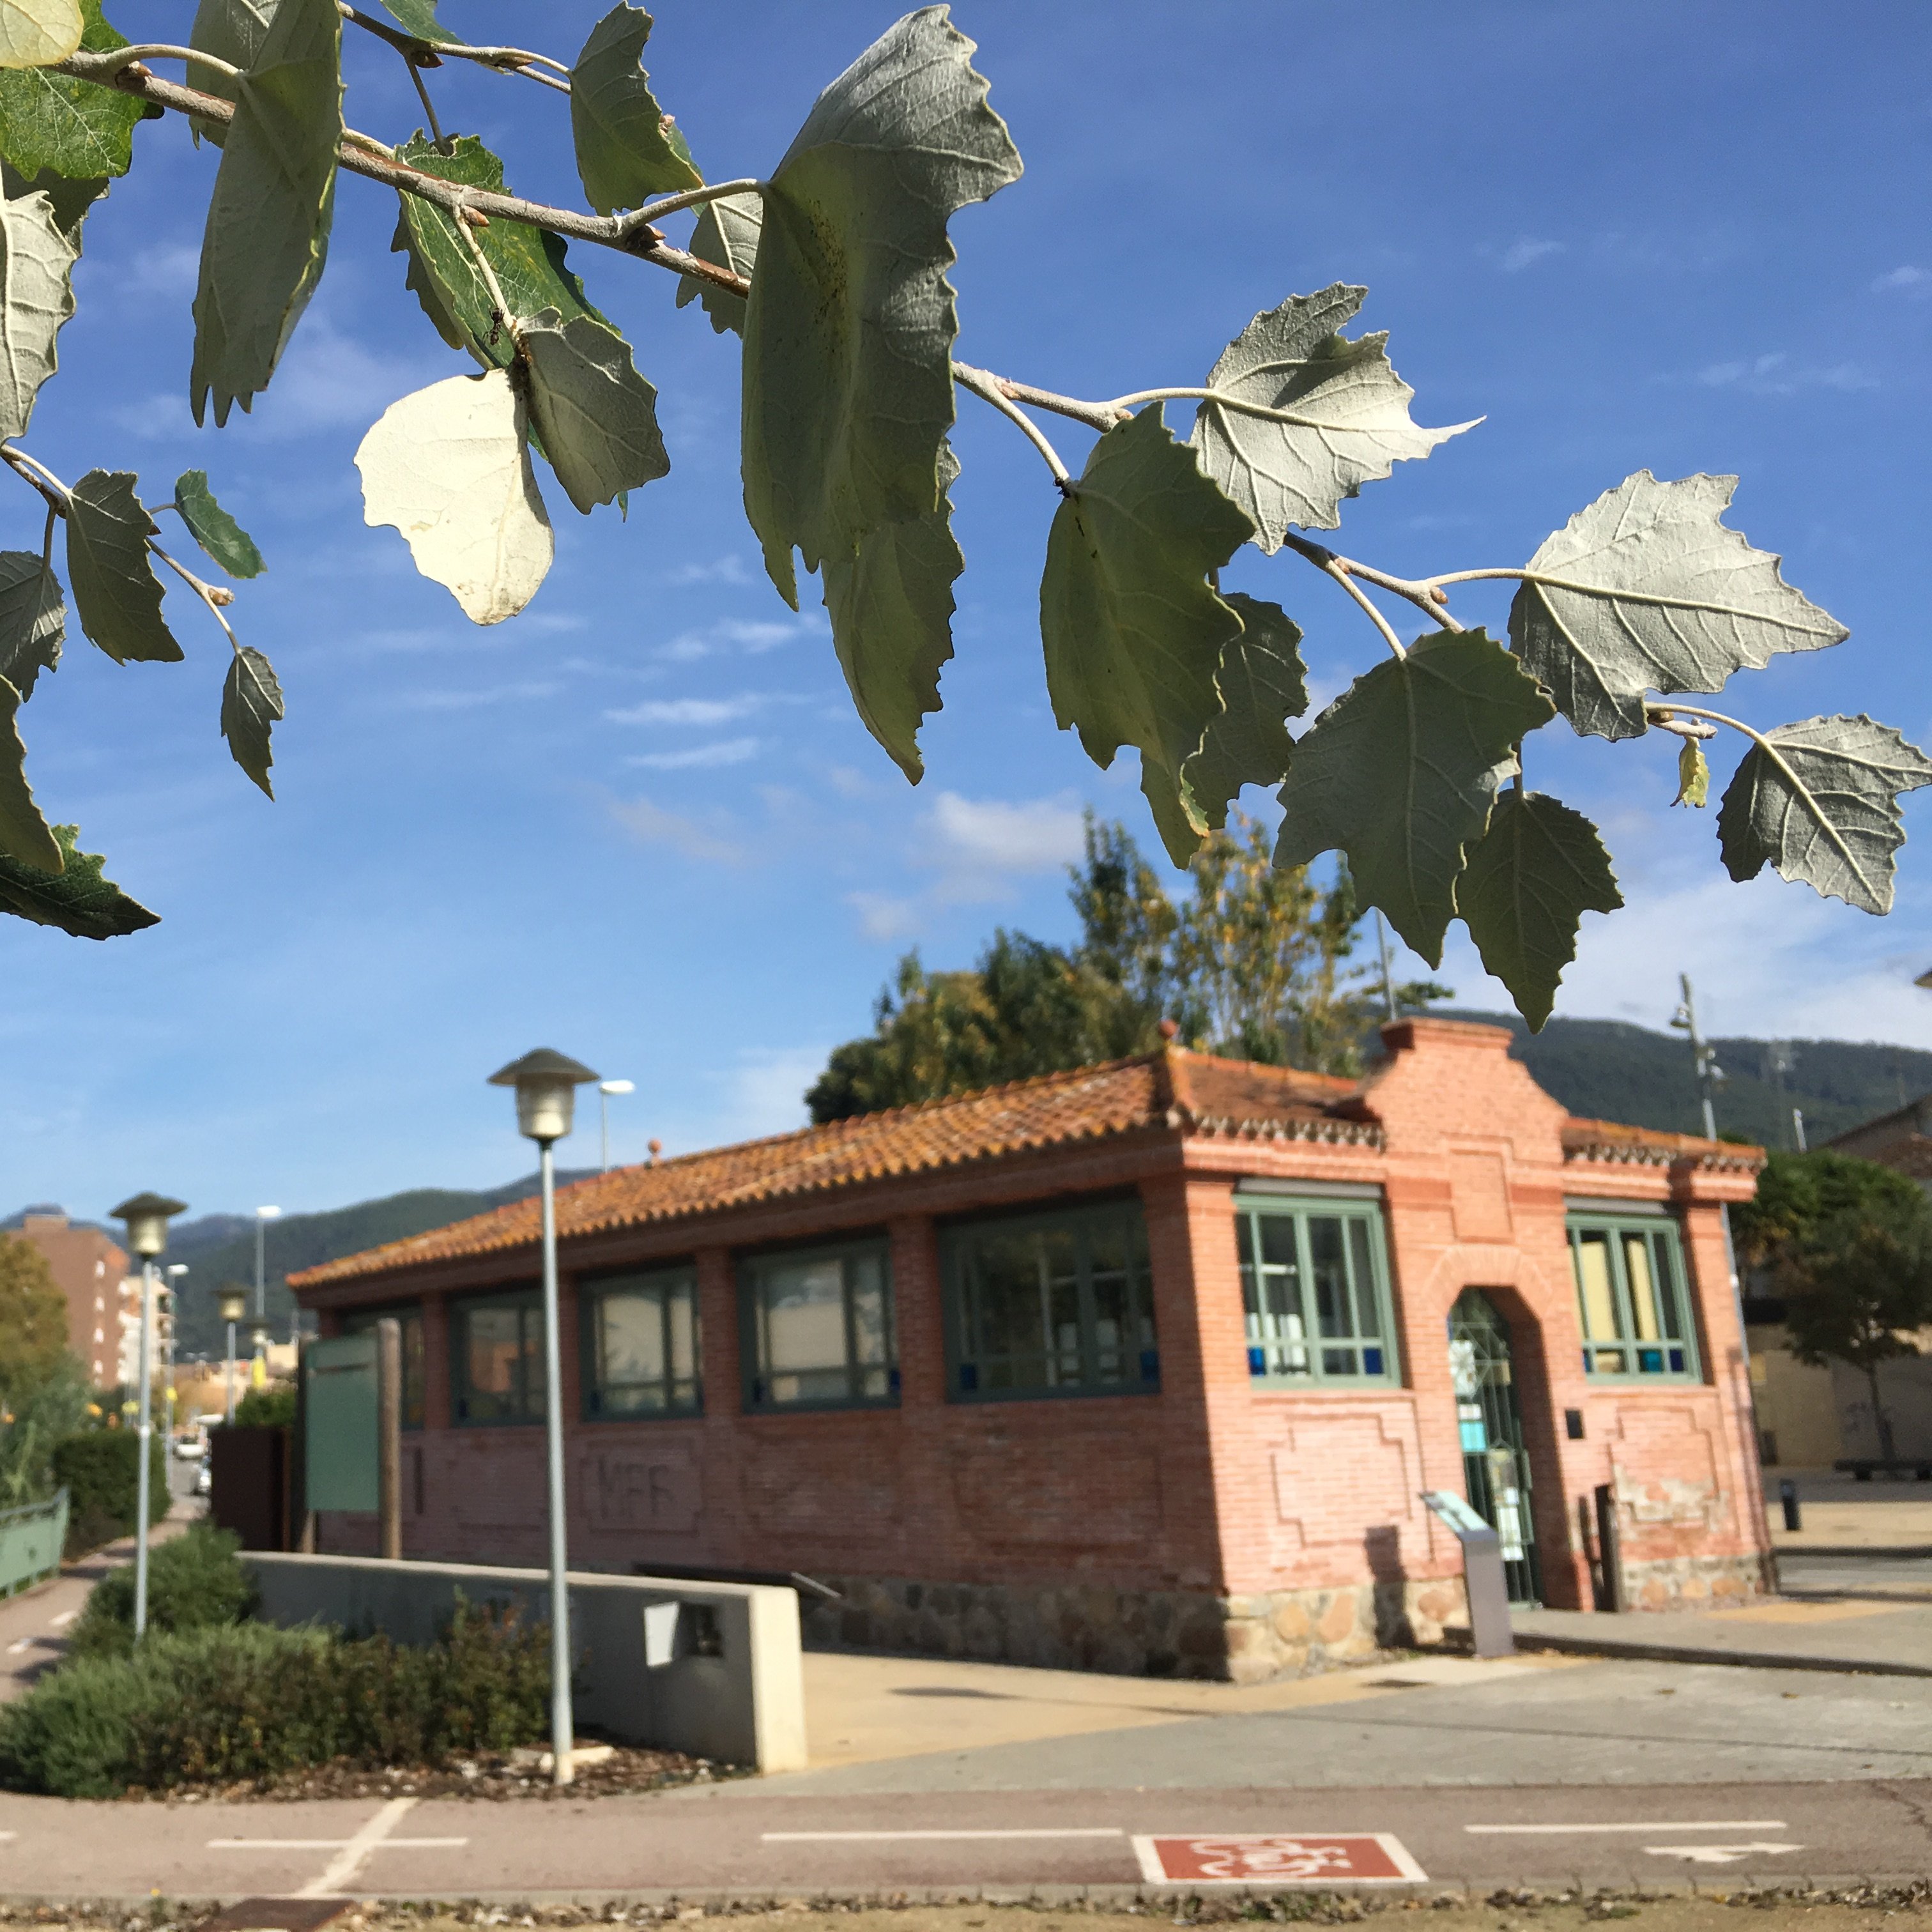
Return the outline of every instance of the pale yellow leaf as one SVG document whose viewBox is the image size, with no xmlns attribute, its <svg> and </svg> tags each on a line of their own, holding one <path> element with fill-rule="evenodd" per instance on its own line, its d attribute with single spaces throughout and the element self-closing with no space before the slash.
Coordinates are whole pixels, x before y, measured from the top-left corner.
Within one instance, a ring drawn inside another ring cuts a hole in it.
<svg viewBox="0 0 1932 1932">
<path fill-rule="evenodd" d="M 0 68 L 22 68 L 44 65 L 65 60 L 80 48 L 85 25 L 79 0 L 0 0 Z"/>
</svg>

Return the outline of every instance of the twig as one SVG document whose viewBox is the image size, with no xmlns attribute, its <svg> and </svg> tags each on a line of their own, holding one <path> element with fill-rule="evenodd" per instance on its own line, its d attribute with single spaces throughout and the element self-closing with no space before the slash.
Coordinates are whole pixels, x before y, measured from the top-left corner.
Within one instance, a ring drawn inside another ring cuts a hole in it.
<svg viewBox="0 0 1932 1932">
<path fill-rule="evenodd" d="M 1039 428 L 1005 392 L 1005 386 L 989 372 L 955 361 L 951 364 L 956 380 L 1016 423 L 1039 452 L 1064 492 L 1071 489 L 1071 476 L 1052 446 Z"/>
<path fill-rule="evenodd" d="M 1300 556 L 1336 581 L 1368 615 L 1399 658 L 1406 656 L 1406 650 L 1380 610 L 1353 580 L 1358 572 L 1391 588 L 1395 587 L 1380 572 L 1370 573 L 1353 561 L 1292 532 L 1285 532 L 1282 545 Z M 1444 628 L 1461 629 L 1438 604 L 1424 602 L 1424 607 Z M 1424 601 L 1412 596 L 1412 601 Z"/>
<path fill-rule="evenodd" d="M 568 94 L 569 68 L 548 56 L 515 48 L 473 46 L 460 43 L 426 41 L 338 0 L 338 10 L 343 17 L 395 47 L 415 67 L 439 66 L 444 58 L 464 59 L 506 73 L 517 74 Z M 548 67 L 566 77 L 560 81 L 536 69 Z"/>
<path fill-rule="evenodd" d="M 1661 706 L 1646 706 L 1646 718 L 1648 726 L 1690 740 L 1708 740 L 1718 736 L 1717 725 L 1708 722 L 1690 722 L 1676 717 L 1672 709 Z"/>
<path fill-rule="evenodd" d="M 129 64 L 156 58 L 184 60 L 220 72 L 232 80 L 242 78 L 243 70 L 211 54 L 189 47 L 164 44 L 138 44 L 112 50 L 100 56 L 116 70 Z"/>
<path fill-rule="evenodd" d="M 1070 418 L 1103 433 L 1114 428 L 1123 418 L 1108 406 L 1064 395 L 977 369 L 973 373 L 992 386 L 1005 400 L 1039 408 Z M 956 374 L 971 366 L 954 363 Z M 976 388 L 974 392 L 984 394 L 984 391 Z"/>
<path fill-rule="evenodd" d="M 647 226 L 662 216 L 736 194 L 762 191 L 766 184 L 758 178 L 746 178 L 720 184 L 710 184 L 673 195 L 646 206 L 622 218 L 628 227 Z"/>
<path fill-rule="evenodd" d="M 447 154 L 452 151 L 442 128 L 435 107 L 424 80 L 423 64 L 405 54 L 405 64 L 423 106 L 433 141 L 439 151 Z"/>
<path fill-rule="evenodd" d="M 572 239 L 594 243 L 743 296 L 749 292 L 748 278 L 666 243 L 656 230 L 638 225 L 635 214 L 605 218 L 530 201 L 523 197 L 449 183 L 378 152 L 346 142 L 338 152 L 338 164 L 344 170 L 439 206 L 452 214 L 465 204 L 489 218 L 516 221 Z M 82 52 L 41 70 L 110 86 L 167 109 L 226 124 L 234 117 L 231 103 L 163 80 L 137 63 L 112 71 L 112 56 Z"/>
</svg>

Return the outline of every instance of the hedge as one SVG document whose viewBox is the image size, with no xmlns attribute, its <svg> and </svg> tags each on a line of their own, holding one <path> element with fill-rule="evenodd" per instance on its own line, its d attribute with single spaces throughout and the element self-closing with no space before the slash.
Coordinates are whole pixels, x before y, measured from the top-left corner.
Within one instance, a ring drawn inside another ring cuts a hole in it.
<svg viewBox="0 0 1932 1932">
<path fill-rule="evenodd" d="M 131 1428 L 92 1430 L 67 1438 L 56 1445 L 51 1458 L 55 1481 L 70 1490 L 68 1552 L 76 1555 L 134 1531 L 138 1510 L 139 1436 Z M 170 1502 L 164 1431 L 157 1430 L 151 1439 L 150 1522 L 159 1522 L 166 1514 Z"/>
<path fill-rule="evenodd" d="M 150 1552 L 147 1625 L 151 1630 L 172 1633 L 239 1623 L 252 1616 L 259 1603 L 259 1591 L 251 1573 L 236 1560 L 239 1538 L 203 1523 L 154 1547 Z M 82 1615 L 68 1630 L 68 1661 L 95 1657 L 126 1656 L 133 1648 L 134 1565 L 118 1566 L 93 1588 Z"/>
</svg>

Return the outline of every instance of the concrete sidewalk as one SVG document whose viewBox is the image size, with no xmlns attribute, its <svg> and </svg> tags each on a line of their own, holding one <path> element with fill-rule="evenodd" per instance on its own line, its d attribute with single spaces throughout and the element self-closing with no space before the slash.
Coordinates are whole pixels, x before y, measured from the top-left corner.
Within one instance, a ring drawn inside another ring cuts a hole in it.
<svg viewBox="0 0 1932 1932">
<path fill-rule="evenodd" d="M 1932 1557 L 1932 1484 L 1881 1478 L 1864 1483 L 1833 1469 L 1780 1469 L 1764 1472 L 1764 1489 L 1774 1546 L 1779 1552 L 1892 1552 Z M 1779 1484 L 1789 1479 L 1798 1490 L 1802 1527 L 1796 1533 L 1783 1528 Z"/>
</svg>

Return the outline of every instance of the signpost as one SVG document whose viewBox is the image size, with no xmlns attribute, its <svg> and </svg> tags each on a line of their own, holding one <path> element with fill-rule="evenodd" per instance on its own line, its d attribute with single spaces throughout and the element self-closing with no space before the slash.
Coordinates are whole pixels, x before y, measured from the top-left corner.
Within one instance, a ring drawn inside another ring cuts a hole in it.
<svg viewBox="0 0 1932 1932">
<path fill-rule="evenodd" d="M 1474 1654 L 1480 1658 L 1512 1655 L 1515 1646 L 1509 1611 L 1509 1598 L 1498 1533 L 1462 1498 L 1448 1491 L 1422 1492 L 1422 1500 L 1456 1536 L 1461 1547 Z"/>
<path fill-rule="evenodd" d="M 400 1558 L 400 1446 L 401 1366 L 400 1323 L 385 1318 L 370 1332 L 313 1342 L 304 1348 L 302 1361 L 304 1512 L 337 1510 L 376 1514 L 380 1517 L 380 1553 L 386 1558 Z"/>
</svg>

